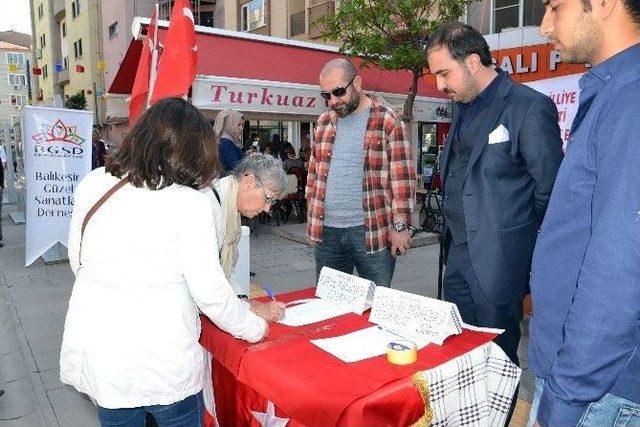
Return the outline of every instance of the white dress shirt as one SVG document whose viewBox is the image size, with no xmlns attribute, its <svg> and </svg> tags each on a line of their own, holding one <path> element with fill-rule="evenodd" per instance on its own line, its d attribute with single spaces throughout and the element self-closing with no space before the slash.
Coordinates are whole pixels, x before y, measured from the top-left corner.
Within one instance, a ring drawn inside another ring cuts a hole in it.
<svg viewBox="0 0 640 427">
<path fill-rule="evenodd" d="M 81 266 L 78 257 L 82 221 L 90 207 L 119 180 L 99 168 L 87 175 L 77 187 L 69 237 L 69 259 L 76 278 L 69 304 L 60 358 L 61 381 L 93 397 L 101 407 L 122 408 L 174 403 L 202 390 L 204 351 L 198 342 L 200 332 L 199 309 L 219 327 L 236 337 L 252 342 L 260 340 L 266 329 L 266 322 L 251 312 L 247 303 L 238 299 L 226 279 L 219 263 L 215 225 L 209 196 L 196 190 L 176 184 L 155 192 L 127 184 L 108 199 L 89 221 L 84 233 Z"/>
</svg>

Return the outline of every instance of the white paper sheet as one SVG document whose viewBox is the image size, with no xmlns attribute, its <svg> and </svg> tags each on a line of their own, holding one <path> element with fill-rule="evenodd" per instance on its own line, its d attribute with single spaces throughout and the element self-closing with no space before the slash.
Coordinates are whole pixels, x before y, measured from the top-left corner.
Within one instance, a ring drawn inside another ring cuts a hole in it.
<svg viewBox="0 0 640 427">
<path fill-rule="evenodd" d="M 307 302 L 286 308 L 285 313 L 285 317 L 277 323 L 289 326 L 302 326 L 319 322 L 351 312 L 351 307 L 347 305 L 338 304 L 334 302 L 329 302 L 319 299 L 315 299 Z"/>
<path fill-rule="evenodd" d="M 371 307 L 373 300 L 376 287 L 374 283 L 369 280 L 349 274 L 324 266 L 321 270 L 316 289 L 316 295 L 326 301 L 330 301 L 342 304 L 348 304 L 353 312 L 360 315 L 365 311 Z"/>
<path fill-rule="evenodd" d="M 387 351 L 387 345 L 392 341 L 404 338 L 383 329 L 377 326 L 373 326 L 364 329 L 340 336 L 323 339 L 311 340 L 310 342 L 341 360 L 348 363 L 356 362 L 385 354 Z M 424 341 L 416 344 L 418 349 L 422 348 L 429 343 Z"/>
</svg>

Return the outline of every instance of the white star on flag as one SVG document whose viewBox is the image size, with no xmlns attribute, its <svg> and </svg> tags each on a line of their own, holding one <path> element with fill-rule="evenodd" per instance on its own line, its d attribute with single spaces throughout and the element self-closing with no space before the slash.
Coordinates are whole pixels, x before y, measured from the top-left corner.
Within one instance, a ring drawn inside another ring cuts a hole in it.
<svg viewBox="0 0 640 427">
<path fill-rule="evenodd" d="M 275 415 L 275 408 L 274 404 L 270 401 L 268 401 L 266 413 L 251 411 L 253 415 L 257 420 L 261 427 L 284 427 L 288 424 L 289 420 L 288 418 L 280 418 Z"/>
</svg>

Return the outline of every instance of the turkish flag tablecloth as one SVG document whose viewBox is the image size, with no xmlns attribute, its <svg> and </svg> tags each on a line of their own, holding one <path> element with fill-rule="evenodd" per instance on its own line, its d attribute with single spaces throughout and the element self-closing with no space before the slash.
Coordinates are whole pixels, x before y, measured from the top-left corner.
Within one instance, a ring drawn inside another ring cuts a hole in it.
<svg viewBox="0 0 640 427">
<path fill-rule="evenodd" d="M 352 313 L 310 325 L 295 328 L 272 323 L 268 338 L 259 343 L 252 344 L 236 339 L 219 329 L 205 317 L 201 315 L 202 325 L 201 343 L 211 354 L 216 417 L 220 426 L 262 426 L 266 425 L 309 426 L 367 426 L 408 425 L 417 421 L 424 413 L 425 403 L 412 378 L 413 374 L 435 368 L 491 341 L 498 334 L 464 329 L 461 335 L 449 337 L 442 346 L 431 344 L 418 351 L 418 361 L 408 366 L 391 365 L 384 355 L 354 363 L 346 363 L 310 343 L 312 339 L 329 338 L 369 327 L 368 313 L 361 316 Z M 285 302 L 314 296 L 315 287 L 280 295 L 278 299 Z"/>
</svg>

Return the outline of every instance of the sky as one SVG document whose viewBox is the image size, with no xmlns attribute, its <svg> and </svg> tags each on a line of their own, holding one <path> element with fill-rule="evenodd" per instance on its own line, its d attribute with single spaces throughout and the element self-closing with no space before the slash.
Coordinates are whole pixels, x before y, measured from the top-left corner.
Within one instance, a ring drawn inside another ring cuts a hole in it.
<svg viewBox="0 0 640 427">
<path fill-rule="evenodd" d="M 29 0 L 0 0 L 0 9 L 3 13 L 0 13 L 0 31 L 13 30 L 31 35 L 30 10 Z"/>
</svg>

